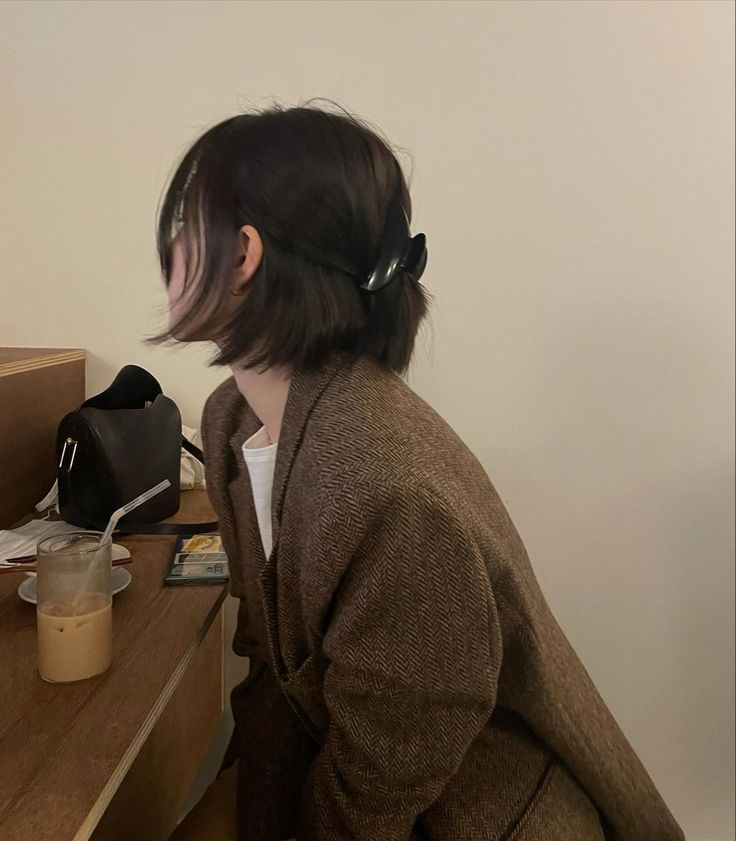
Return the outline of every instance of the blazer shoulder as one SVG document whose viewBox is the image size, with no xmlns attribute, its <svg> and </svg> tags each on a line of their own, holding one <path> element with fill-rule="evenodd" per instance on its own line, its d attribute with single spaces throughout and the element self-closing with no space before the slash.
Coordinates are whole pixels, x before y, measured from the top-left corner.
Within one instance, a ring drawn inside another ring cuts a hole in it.
<svg viewBox="0 0 736 841">
<path fill-rule="evenodd" d="M 296 474 L 299 488 L 308 489 L 309 503 L 322 520 L 337 529 L 341 518 L 358 526 L 378 519 L 407 497 L 428 511 L 438 507 L 447 518 L 461 523 L 466 530 L 486 542 L 497 542 L 503 534 L 514 543 L 513 552 L 521 551 L 509 515 L 484 466 L 448 422 L 400 377 L 369 361 L 362 361 L 352 369 L 342 372 L 330 383 L 315 409 L 305 432 L 301 459 Z"/>
<path fill-rule="evenodd" d="M 461 475 L 467 478 L 468 470 L 475 475 L 480 467 L 476 458 L 458 434 L 436 410 L 413 390 L 402 378 L 367 358 L 334 378 L 322 397 L 312 419 L 309 441 L 319 460 L 329 469 L 336 462 L 353 481 L 365 476 L 368 482 L 394 482 L 412 484 L 423 479 L 436 489 L 454 476 Z"/>
</svg>

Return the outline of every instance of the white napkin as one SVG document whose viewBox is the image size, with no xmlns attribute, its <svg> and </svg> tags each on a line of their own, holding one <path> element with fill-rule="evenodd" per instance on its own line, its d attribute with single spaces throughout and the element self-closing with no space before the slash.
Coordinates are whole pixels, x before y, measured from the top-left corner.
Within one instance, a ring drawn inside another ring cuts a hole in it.
<svg viewBox="0 0 736 841">
<path fill-rule="evenodd" d="M 189 453 L 182 448 L 181 454 L 180 471 L 180 482 L 182 491 L 194 488 L 205 488 L 205 470 L 203 465 Z M 183 425 L 182 430 L 184 437 L 201 449 L 202 445 L 201 438 L 198 430 Z"/>
<path fill-rule="evenodd" d="M 35 555 L 37 542 L 47 537 L 80 530 L 78 526 L 71 525 L 63 521 L 52 521 L 40 519 L 35 519 L 15 529 L 0 530 L 0 567 L 16 566 L 18 565 L 7 563 L 8 559 Z"/>
<path fill-rule="evenodd" d="M 31 556 L 35 558 L 37 542 L 50 536 L 84 530 L 63 521 L 33 520 L 21 527 L 11 530 L 0 530 L 0 569 L 11 567 L 17 569 L 19 565 L 15 563 L 9 563 L 7 559 Z M 130 550 L 118 544 L 112 543 L 112 561 L 125 559 L 130 557 Z M 31 559 L 28 563 L 34 563 Z"/>
</svg>

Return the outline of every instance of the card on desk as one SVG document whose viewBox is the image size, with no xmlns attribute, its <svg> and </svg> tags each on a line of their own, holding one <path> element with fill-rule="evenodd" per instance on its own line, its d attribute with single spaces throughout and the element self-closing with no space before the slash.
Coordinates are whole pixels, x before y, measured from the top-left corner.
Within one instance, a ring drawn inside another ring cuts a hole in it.
<svg viewBox="0 0 736 841">
<path fill-rule="evenodd" d="M 229 574 L 227 556 L 223 548 L 221 537 L 215 534 L 201 534 L 197 535 L 183 535 L 177 538 L 170 566 L 165 578 L 165 585 L 187 585 L 221 583 L 229 581 Z"/>
</svg>

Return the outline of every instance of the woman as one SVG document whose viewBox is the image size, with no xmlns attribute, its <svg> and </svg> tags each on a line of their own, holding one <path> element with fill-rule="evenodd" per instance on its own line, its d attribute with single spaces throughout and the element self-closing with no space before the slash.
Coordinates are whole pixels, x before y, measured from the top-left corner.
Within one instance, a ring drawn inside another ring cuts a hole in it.
<svg viewBox="0 0 736 841">
<path fill-rule="evenodd" d="M 400 167 L 388 143 L 360 120 L 308 106 L 235 116 L 210 128 L 189 150 L 172 178 L 159 217 L 158 245 L 171 303 L 170 335 L 182 341 L 213 340 L 219 349 L 213 363 L 230 366 L 233 374 L 207 399 L 202 421 L 208 487 L 231 563 L 231 592 L 241 601 L 234 651 L 251 659 L 250 675 L 231 695 L 236 729 L 223 767 L 237 761 L 237 837 L 257 841 L 408 841 L 491 841 L 673 841 L 684 836 L 552 615 L 535 579 L 524 545 L 485 471 L 453 430 L 402 381 L 428 301 L 419 280 L 426 258 L 424 236 L 410 236 L 411 201 Z"/>
</svg>

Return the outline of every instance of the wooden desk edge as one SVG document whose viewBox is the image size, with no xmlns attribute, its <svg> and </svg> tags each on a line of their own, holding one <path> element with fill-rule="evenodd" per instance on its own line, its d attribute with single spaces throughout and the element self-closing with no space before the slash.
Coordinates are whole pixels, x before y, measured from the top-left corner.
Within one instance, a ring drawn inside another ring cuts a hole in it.
<svg viewBox="0 0 736 841">
<path fill-rule="evenodd" d="M 223 605 L 228 591 L 228 585 L 223 584 L 217 600 L 210 611 L 197 636 L 185 653 L 144 722 L 135 738 L 131 743 L 83 822 L 73 837 L 72 841 L 87 841 L 96 827 L 157 721 L 181 680 L 196 651 Z"/>
<path fill-rule="evenodd" d="M 79 360 L 86 361 L 86 351 L 82 349 L 38 349 L 46 351 L 42 355 L 30 356 L 21 359 L 4 362 L 0 361 L 0 377 L 23 373 L 41 368 Z"/>
</svg>

